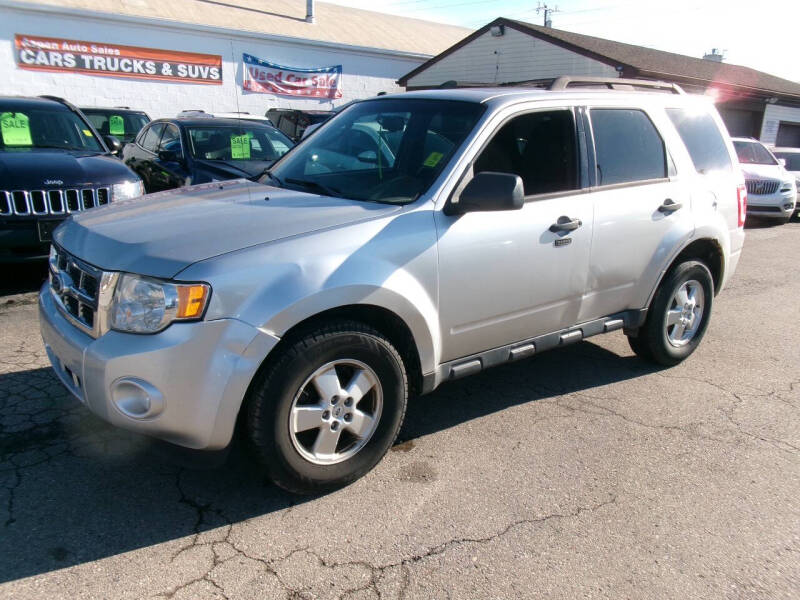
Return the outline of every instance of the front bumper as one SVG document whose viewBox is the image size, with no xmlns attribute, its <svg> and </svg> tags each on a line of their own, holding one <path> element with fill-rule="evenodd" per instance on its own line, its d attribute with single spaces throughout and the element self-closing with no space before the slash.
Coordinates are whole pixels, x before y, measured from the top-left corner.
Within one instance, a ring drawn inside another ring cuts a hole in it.
<svg viewBox="0 0 800 600">
<path fill-rule="evenodd" d="M 778 192 L 768 195 L 752 195 L 748 194 L 747 203 L 747 215 L 768 218 L 780 218 L 785 219 L 793 215 L 795 208 L 797 194 L 795 190 L 791 190 L 786 192 Z"/>
<path fill-rule="evenodd" d="M 55 304 L 49 286 L 46 282 L 39 293 L 39 316 L 41 332 L 48 356 L 58 377 L 68 390 L 94 413 L 113 425 L 195 449 L 217 450 L 226 447 L 231 439 L 239 409 L 252 379 L 263 360 L 279 340 L 241 321 L 230 319 L 174 324 L 156 335 L 138 335 L 111 331 L 96 339 L 86 335 L 66 320 Z M 132 416 L 130 397 L 139 402 L 144 395 L 149 410 Z"/>
<path fill-rule="evenodd" d="M 49 240 L 41 241 L 41 233 L 47 235 L 59 224 L 63 221 L 65 217 L 40 217 L 25 218 L 16 216 L 12 218 L 0 218 L 0 262 L 22 262 L 30 260 L 47 258 L 49 250 Z M 40 223 L 44 224 L 40 231 Z"/>
</svg>

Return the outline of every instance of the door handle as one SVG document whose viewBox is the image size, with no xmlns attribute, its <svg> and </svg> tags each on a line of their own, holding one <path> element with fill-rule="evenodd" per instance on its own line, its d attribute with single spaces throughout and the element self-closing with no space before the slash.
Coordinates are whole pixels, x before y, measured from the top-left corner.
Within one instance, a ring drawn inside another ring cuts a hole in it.
<svg viewBox="0 0 800 600">
<path fill-rule="evenodd" d="M 673 200 L 668 198 L 663 203 L 657 210 L 665 214 L 669 214 L 674 212 L 678 210 L 682 207 L 682 203 L 678 202 L 674 202 Z"/>
<path fill-rule="evenodd" d="M 578 219 L 572 219 L 567 216 L 562 216 L 558 218 L 557 222 L 551 225 L 549 229 L 552 232 L 568 232 L 573 231 L 582 226 L 582 221 Z"/>
</svg>

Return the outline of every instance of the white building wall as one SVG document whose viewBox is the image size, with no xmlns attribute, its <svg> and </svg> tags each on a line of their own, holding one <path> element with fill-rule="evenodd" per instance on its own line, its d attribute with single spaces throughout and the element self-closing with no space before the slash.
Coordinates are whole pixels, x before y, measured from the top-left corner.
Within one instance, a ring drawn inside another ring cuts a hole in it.
<svg viewBox="0 0 800 600">
<path fill-rule="evenodd" d="M 271 107 L 290 107 L 312 109 L 324 109 L 359 98 L 373 96 L 382 91 L 402 91 L 395 83 L 398 78 L 421 64 L 426 59 L 378 51 L 325 46 L 308 41 L 282 41 L 244 32 L 212 32 L 187 26 L 126 17 L 86 14 L 47 12 L 0 5 L 0 95 L 33 95 L 48 94 L 62 97 L 79 106 L 125 106 L 146 111 L 153 118 L 174 116 L 183 109 L 198 109 L 221 112 L 244 111 L 262 115 Z M 15 64 L 14 33 L 96 42 L 221 55 L 223 60 L 223 85 L 212 85 L 123 78 L 57 72 L 53 73 L 22 70 Z M 242 92 L 242 52 L 282 65 L 309 68 L 343 64 L 342 98 L 335 100 L 306 98 Z"/>
<path fill-rule="evenodd" d="M 760 141 L 766 144 L 775 144 L 780 122 L 786 122 L 800 124 L 800 108 L 776 105 L 778 104 L 768 104 L 765 109 L 760 138 Z"/>
<path fill-rule="evenodd" d="M 506 26 L 504 35 L 495 38 L 488 31 L 408 80 L 407 87 L 424 86 L 434 86 L 451 80 L 474 83 L 501 83 L 550 78 L 567 75 L 618 77 L 615 68 Z"/>
</svg>

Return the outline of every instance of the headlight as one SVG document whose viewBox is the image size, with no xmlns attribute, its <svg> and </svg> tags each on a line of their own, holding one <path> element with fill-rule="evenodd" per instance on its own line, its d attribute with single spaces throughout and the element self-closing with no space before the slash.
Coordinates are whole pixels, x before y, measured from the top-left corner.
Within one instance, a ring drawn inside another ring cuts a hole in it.
<svg viewBox="0 0 800 600">
<path fill-rule="evenodd" d="M 143 182 L 140 180 L 128 182 L 112 185 L 111 196 L 112 201 L 118 201 L 137 197 L 144 194 Z"/>
<path fill-rule="evenodd" d="M 111 307 L 110 322 L 111 328 L 120 331 L 138 333 L 155 333 L 161 331 L 174 321 L 196 320 L 202 317 L 211 291 L 207 284 L 179 284 L 128 274 L 124 274 L 119 277 Z"/>
</svg>

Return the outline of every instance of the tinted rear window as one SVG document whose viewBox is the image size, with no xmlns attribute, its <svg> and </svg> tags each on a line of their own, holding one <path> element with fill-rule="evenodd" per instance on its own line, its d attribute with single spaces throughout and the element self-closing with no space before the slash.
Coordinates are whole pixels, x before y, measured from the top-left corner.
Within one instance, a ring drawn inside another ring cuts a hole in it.
<svg viewBox="0 0 800 600">
<path fill-rule="evenodd" d="M 646 114 L 641 110 L 618 109 L 592 109 L 590 113 L 596 150 L 598 185 L 608 185 L 662 178 L 667 177 L 667 164 L 664 144 L 658 132 Z"/>
<path fill-rule="evenodd" d="M 697 112 L 684 109 L 667 109 L 667 114 L 672 121 L 688 150 L 696 169 L 700 173 L 706 173 L 721 170 L 730 170 L 732 163 L 724 139 L 711 115 L 705 112 Z"/>
</svg>

